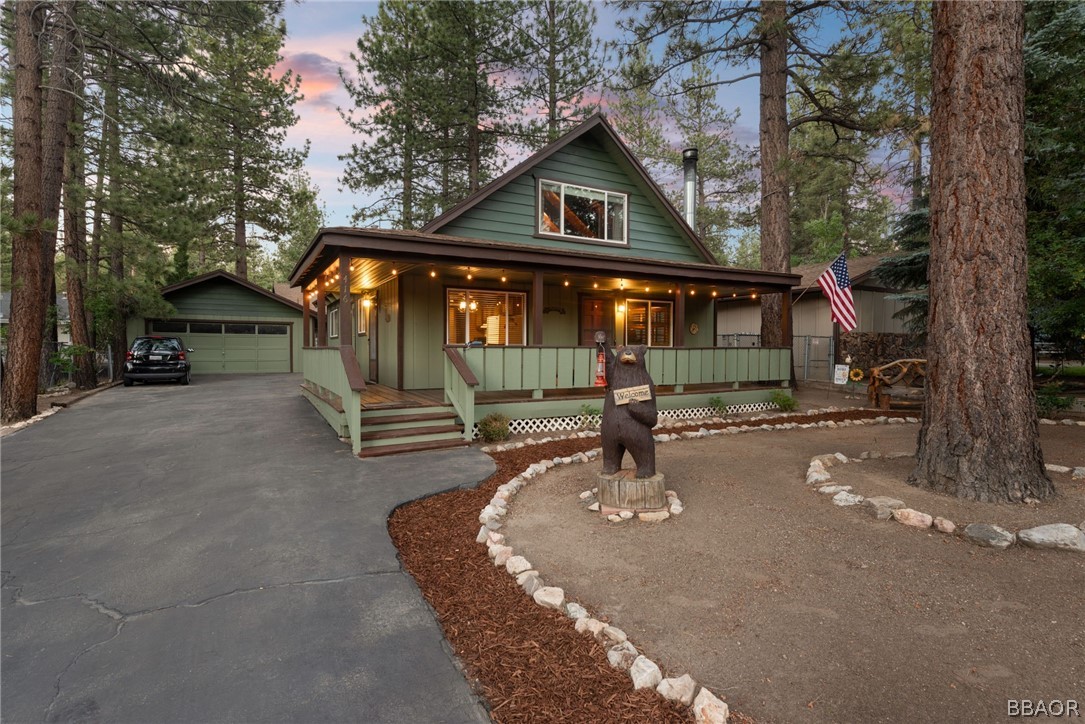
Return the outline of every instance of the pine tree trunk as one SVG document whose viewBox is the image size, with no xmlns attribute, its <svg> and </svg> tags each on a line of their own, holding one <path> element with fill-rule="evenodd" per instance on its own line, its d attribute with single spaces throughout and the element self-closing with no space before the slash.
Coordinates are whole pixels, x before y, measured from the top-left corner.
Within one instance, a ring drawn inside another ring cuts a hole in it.
<svg viewBox="0 0 1085 724">
<path fill-rule="evenodd" d="M 558 64 L 556 46 L 557 40 L 556 33 L 558 8 L 557 4 L 558 0 L 547 0 L 545 7 L 549 29 L 546 65 L 548 100 L 547 142 L 548 144 L 558 139 L 561 133 L 559 104 L 557 94 L 557 86 Z"/>
<path fill-rule="evenodd" d="M 934 32 L 932 76 L 930 305 L 927 342 L 928 367 L 926 398 L 915 469 L 908 483 L 962 498 L 989 502 L 1043 499 L 1055 493 L 1044 469 L 1030 371 L 1029 333 L 1027 329 L 1024 147 L 1023 4 L 988 0 L 971 2 L 935 2 L 933 9 Z"/>
<path fill-rule="evenodd" d="M 79 103 L 73 103 L 67 150 L 66 181 L 64 191 L 64 232 L 65 276 L 70 318 L 71 340 L 73 345 L 93 350 L 86 310 L 86 285 L 87 263 L 85 207 L 85 166 L 83 152 L 83 106 Z M 75 357 L 74 382 L 79 389 L 92 389 L 97 383 L 93 351 Z M 74 92 L 82 99 L 83 89 L 81 84 Z"/>
<path fill-rule="evenodd" d="M 240 151 L 242 140 L 237 138 L 238 147 L 234 154 L 233 170 L 234 226 L 234 240 L 236 256 L 235 261 L 235 274 L 243 279 L 247 279 L 247 242 L 245 224 L 245 207 L 243 159 Z"/>
<path fill-rule="evenodd" d="M 3 373 L 0 413 L 3 422 L 8 423 L 32 417 L 37 411 L 37 396 L 45 310 L 42 280 L 42 115 L 40 29 L 44 16 L 44 7 L 34 3 L 14 3 L 13 14 L 13 160 L 14 164 L 13 215 L 18 227 L 12 235 L 12 289 L 7 358 Z"/>
<path fill-rule="evenodd" d="M 769 271 L 790 272 L 790 243 L 789 193 L 786 169 L 788 158 L 789 132 L 787 114 L 787 4 L 781 0 L 763 0 L 761 7 L 761 35 L 760 78 L 761 92 L 760 115 L 761 202 L 761 269 Z M 782 297 L 778 293 L 761 296 L 761 344 L 766 347 L 789 347 L 792 340 L 784 338 Z"/>
<path fill-rule="evenodd" d="M 53 26 L 50 35 L 51 56 L 43 116 L 42 215 L 47 224 L 43 231 L 42 264 L 43 290 L 47 293 L 46 306 L 56 307 L 56 293 L 55 266 L 58 233 L 57 229 L 64 174 L 65 148 L 68 138 L 68 125 L 73 105 L 73 68 L 76 58 L 74 17 L 75 3 L 71 0 L 65 0 L 57 3 L 53 12 Z M 54 324 L 50 336 L 55 343 L 57 331 Z"/>
</svg>

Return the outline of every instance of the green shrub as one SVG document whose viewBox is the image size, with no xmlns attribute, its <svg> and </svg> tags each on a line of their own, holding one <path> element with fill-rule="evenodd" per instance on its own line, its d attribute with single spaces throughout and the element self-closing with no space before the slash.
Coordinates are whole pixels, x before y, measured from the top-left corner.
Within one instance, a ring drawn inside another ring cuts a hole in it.
<svg viewBox="0 0 1085 724">
<path fill-rule="evenodd" d="M 708 399 L 708 405 L 718 416 L 722 416 L 726 414 L 726 407 L 721 397 L 717 396 L 713 396 Z"/>
<path fill-rule="evenodd" d="M 771 395 L 771 402 L 777 406 L 781 411 L 788 412 L 793 411 L 797 409 L 798 404 L 794 397 L 788 392 L 781 390 L 776 390 Z"/>
<path fill-rule="evenodd" d="M 1057 384 L 1048 384 L 1039 388 L 1036 392 L 1036 404 L 1038 415 L 1042 417 L 1049 418 L 1058 412 L 1069 409 L 1073 406 L 1074 397 L 1061 394 L 1063 390 L 1062 386 Z"/>
<path fill-rule="evenodd" d="M 508 439 L 510 435 L 509 423 L 511 419 L 506 415 L 499 413 L 491 413 L 481 419 L 478 423 L 479 435 L 484 442 L 500 442 Z"/>
<path fill-rule="evenodd" d="M 580 408 L 580 414 L 585 417 L 589 417 L 596 416 L 601 414 L 601 409 L 597 407 L 590 404 L 583 404 Z"/>
</svg>

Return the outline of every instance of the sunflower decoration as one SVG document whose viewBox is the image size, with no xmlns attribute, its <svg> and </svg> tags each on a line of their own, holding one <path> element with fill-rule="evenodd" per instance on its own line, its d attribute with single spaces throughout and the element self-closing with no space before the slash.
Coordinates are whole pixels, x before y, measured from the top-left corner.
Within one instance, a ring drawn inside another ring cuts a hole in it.
<svg viewBox="0 0 1085 724">
<path fill-rule="evenodd" d="M 860 382 L 864 377 L 864 371 L 860 368 L 853 368 L 849 374 L 850 380 L 853 382 Z"/>
</svg>

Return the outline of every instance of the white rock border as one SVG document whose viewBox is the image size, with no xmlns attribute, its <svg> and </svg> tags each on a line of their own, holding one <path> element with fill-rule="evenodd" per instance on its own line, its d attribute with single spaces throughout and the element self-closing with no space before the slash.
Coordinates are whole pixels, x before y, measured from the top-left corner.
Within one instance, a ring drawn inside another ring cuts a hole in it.
<svg viewBox="0 0 1085 724">
<path fill-rule="evenodd" d="M 836 506 L 847 507 L 867 502 L 874 517 L 880 520 L 893 520 L 902 524 L 923 529 L 932 529 L 948 535 L 958 535 L 958 526 L 952 521 L 906 507 L 902 501 L 881 497 L 868 500 L 852 490 L 852 486 L 834 485 L 829 469 L 838 464 L 856 463 L 871 459 L 893 459 L 905 457 L 914 457 L 914 453 L 904 452 L 883 453 L 876 451 L 865 451 L 856 458 L 849 458 L 840 452 L 813 456 L 808 467 L 805 483 L 820 494 L 833 495 L 832 501 Z M 1016 543 L 1035 548 L 1050 548 L 1085 554 L 1085 520 L 1079 525 L 1061 523 L 1042 525 L 1016 531 L 1008 531 L 994 524 L 982 523 L 970 523 L 959 535 L 973 544 L 1004 550 Z M 1046 464 L 1047 471 L 1064 474 L 1070 473 L 1074 479 L 1085 479 L 1085 466 L 1069 466 Z M 1061 543 L 1040 541 L 1049 539 L 1057 532 L 1069 534 L 1075 540 Z M 1070 529 L 1079 531 L 1075 537 Z M 1063 421 L 1074 425 L 1074 420 Z M 1056 424 L 1048 420 L 1047 424 Z"/>
<path fill-rule="evenodd" d="M 608 660 L 613 667 L 629 672 L 633 688 L 654 687 L 661 696 L 691 707 L 697 722 L 726 722 L 729 716 L 728 706 L 708 689 L 699 685 L 687 674 L 677 677 L 665 677 L 657 664 L 641 654 L 620 629 L 594 618 L 583 605 L 566 599 L 562 588 L 546 586 L 538 570 L 525 557 L 517 555 L 501 530 L 510 504 L 521 489 L 532 481 L 558 465 L 590 462 L 602 456 L 601 447 L 567 456 L 547 459 L 534 463 L 505 483 L 497 487 L 495 495 L 479 514 L 480 528 L 475 541 L 486 546 L 495 566 L 502 566 L 538 605 L 561 611 L 572 620 L 577 631 L 590 633 L 595 640 L 608 646 Z M 655 430 L 698 425 L 699 429 L 675 433 L 659 432 L 653 436 L 657 443 L 760 431 L 846 427 L 858 425 L 919 423 L 918 418 L 880 416 L 871 419 L 751 425 L 708 430 L 704 425 L 735 422 L 718 418 L 680 422 L 664 419 Z M 578 431 L 568 434 L 480 448 L 482 452 L 502 452 L 555 441 L 600 437 L 599 431 Z M 783 417 L 816 415 L 862 408 L 842 408 L 831 407 L 797 412 L 761 415 L 750 418 L 746 422 Z M 668 491 L 669 512 L 674 515 L 681 513 L 682 503 L 672 491 Z M 833 456 L 838 462 L 850 462 L 847 457 L 839 453 Z M 591 497 L 580 494 L 580 502 L 590 506 Z M 616 516 L 621 523 L 631 518 Z M 819 462 L 818 466 L 824 472 L 826 464 Z M 826 472 L 824 482 L 832 481 Z"/>
</svg>

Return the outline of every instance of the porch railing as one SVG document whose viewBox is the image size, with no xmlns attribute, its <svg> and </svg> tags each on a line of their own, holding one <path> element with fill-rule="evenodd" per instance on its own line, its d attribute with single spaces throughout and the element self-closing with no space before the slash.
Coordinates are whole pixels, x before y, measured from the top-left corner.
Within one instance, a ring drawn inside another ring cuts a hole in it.
<svg viewBox="0 0 1085 724">
<path fill-rule="evenodd" d="M 480 391 L 526 390 L 538 391 L 593 386 L 595 378 L 596 349 L 589 347 L 483 347 L 479 348 L 458 348 L 471 372 L 478 378 Z M 646 366 L 655 384 L 673 386 L 676 392 L 682 392 L 685 385 L 730 383 L 735 387 L 744 382 L 788 381 L 791 374 L 791 350 L 784 348 L 710 348 L 661 348 L 649 349 L 646 356 Z"/>
<path fill-rule="evenodd" d="M 361 449 L 361 396 L 366 387 L 363 376 L 352 348 L 348 346 L 341 347 L 307 347 L 302 350 L 304 378 L 340 397 L 350 433 L 353 453 L 357 454 Z"/>
<path fill-rule="evenodd" d="M 479 384 L 479 380 L 461 355 L 453 347 L 445 346 L 444 371 L 444 393 L 445 401 L 451 404 L 463 421 L 466 440 L 472 439 L 475 420 L 475 389 Z"/>
</svg>

